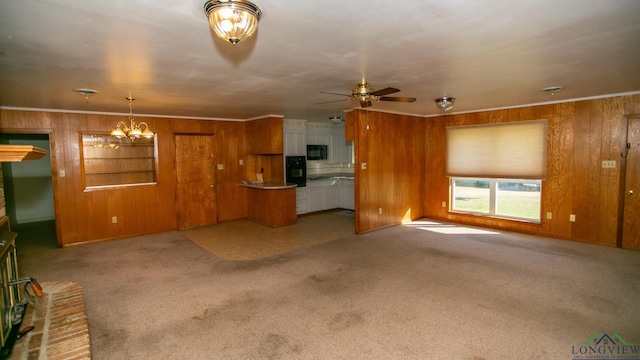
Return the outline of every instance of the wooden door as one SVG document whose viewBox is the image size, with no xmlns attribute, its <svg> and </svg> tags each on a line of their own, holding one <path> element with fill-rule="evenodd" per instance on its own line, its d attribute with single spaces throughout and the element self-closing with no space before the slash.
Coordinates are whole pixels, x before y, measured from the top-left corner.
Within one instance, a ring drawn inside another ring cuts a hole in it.
<svg viewBox="0 0 640 360">
<path fill-rule="evenodd" d="M 217 223 L 217 212 L 215 186 L 215 176 L 214 135 L 175 135 L 176 160 L 178 225 L 180 229 L 209 225 Z"/>
<path fill-rule="evenodd" d="M 640 117 L 633 119 L 629 119 L 627 134 L 627 139 L 628 149 L 624 149 L 626 156 L 625 187 L 624 192 L 623 230 L 622 243 L 623 248 L 640 250 Z"/>
</svg>

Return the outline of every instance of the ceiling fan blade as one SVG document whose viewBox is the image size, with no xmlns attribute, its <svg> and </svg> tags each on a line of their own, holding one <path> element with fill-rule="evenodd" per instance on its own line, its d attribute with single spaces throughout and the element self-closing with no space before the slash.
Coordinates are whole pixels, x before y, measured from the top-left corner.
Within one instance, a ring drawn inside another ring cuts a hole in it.
<svg viewBox="0 0 640 360">
<path fill-rule="evenodd" d="M 328 101 L 316 103 L 317 104 L 324 104 L 338 102 L 350 101 L 352 99 L 342 99 L 338 100 Z"/>
<path fill-rule="evenodd" d="M 379 100 L 382 101 L 386 101 L 405 102 L 414 102 L 418 99 L 410 97 L 409 97 L 380 97 Z"/>
<path fill-rule="evenodd" d="M 343 94 L 328 92 L 321 92 L 319 93 L 327 94 L 336 95 L 343 96 L 352 97 L 352 95 Z"/>
<path fill-rule="evenodd" d="M 383 96 L 394 93 L 399 92 L 400 90 L 395 88 L 387 87 L 388 88 L 381 89 L 370 93 L 370 95 L 377 96 Z"/>
<path fill-rule="evenodd" d="M 372 105 L 371 101 L 363 101 L 365 102 L 360 102 L 361 106 L 361 107 L 365 108 L 363 107 L 368 107 Z"/>
</svg>

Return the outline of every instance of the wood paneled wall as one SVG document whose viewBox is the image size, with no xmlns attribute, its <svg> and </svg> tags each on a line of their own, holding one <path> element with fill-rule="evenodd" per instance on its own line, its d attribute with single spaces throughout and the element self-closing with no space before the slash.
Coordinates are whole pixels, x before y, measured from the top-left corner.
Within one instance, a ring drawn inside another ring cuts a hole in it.
<svg viewBox="0 0 640 360">
<path fill-rule="evenodd" d="M 0 113 L 0 132 L 17 133 L 50 133 L 55 211 L 59 245 L 64 246 L 87 242 L 133 236 L 177 229 L 176 198 L 175 191 L 174 134 L 215 134 L 217 145 L 217 163 L 224 165 L 222 170 L 217 170 L 216 175 L 218 206 L 218 222 L 247 217 L 246 190 L 238 186 L 244 172 L 238 161 L 246 156 L 245 122 L 193 120 L 147 117 L 137 117 L 136 121 L 146 121 L 157 134 L 158 150 L 158 170 L 157 185 L 137 186 L 115 189 L 86 191 L 82 183 L 79 132 L 108 132 L 120 120 L 127 120 L 125 116 L 10 110 L 2 109 Z M 118 222 L 114 225 L 111 220 L 112 216 L 118 216 Z M 59 177 L 61 169 L 65 171 L 65 177 Z"/>
<path fill-rule="evenodd" d="M 620 154 L 623 141 L 625 115 L 640 113 L 640 94 L 599 99 L 518 108 L 425 118 L 357 110 L 346 113 L 346 136 L 355 142 L 356 166 L 356 232 L 364 232 L 400 223 L 405 219 L 423 217 L 522 232 L 611 246 L 615 246 L 619 213 Z M 448 126 L 481 124 L 530 120 L 548 119 L 547 179 L 543 182 L 541 214 L 552 213 L 552 219 L 548 220 L 543 215 L 541 224 L 451 213 L 442 203 L 449 204 L 449 179 L 445 174 L 446 157 L 445 130 Z M 602 169 L 602 160 L 617 160 L 616 169 Z M 569 222 L 569 214 L 576 214 L 576 222 Z M 362 162 L 367 162 L 367 170 L 359 169 Z M 377 213 L 381 207 L 384 213 Z"/>
<path fill-rule="evenodd" d="M 346 113 L 346 138 L 355 142 L 355 190 L 356 214 L 355 229 L 358 233 L 398 224 L 405 220 L 418 219 L 424 214 L 425 146 L 425 123 L 424 118 L 412 116 L 399 115 L 361 110 Z M 361 168 L 361 163 L 366 163 L 366 169 Z"/>
<path fill-rule="evenodd" d="M 520 108 L 426 118 L 426 179 L 424 191 L 424 213 L 426 217 L 524 232 L 559 238 L 616 246 L 617 221 L 619 214 L 620 153 L 624 128 L 624 115 L 640 112 L 640 95 L 634 95 Z M 445 127 L 453 126 L 529 120 L 548 119 L 547 179 L 543 181 L 542 194 L 542 214 L 553 213 L 551 221 L 543 215 L 541 224 L 534 224 L 451 213 L 441 206 L 442 201 L 449 203 L 449 180 L 445 175 L 446 150 L 445 145 Z M 616 160 L 618 166 L 614 169 L 602 169 L 602 160 Z M 570 214 L 576 214 L 576 222 L 569 222 Z"/>
</svg>

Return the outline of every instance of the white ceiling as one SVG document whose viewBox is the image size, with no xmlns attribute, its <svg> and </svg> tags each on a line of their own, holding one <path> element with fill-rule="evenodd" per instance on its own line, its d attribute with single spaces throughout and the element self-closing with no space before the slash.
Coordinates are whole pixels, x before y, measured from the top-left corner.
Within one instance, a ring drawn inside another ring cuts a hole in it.
<svg viewBox="0 0 640 360">
<path fill-rule="evenodd" d="M 228 119 L 246 119 L 271 114 L 320 122 L 360 105 L 345 98 L 320 92 L 349 93 L 364 76 L 374 90 L 392 86 L 403 90 L 390 96 L 418 97 L 415 103 L 374 102 L 372 109 L 425 116 L 439 113 L 433 100 L 444 95 L 457 97 L 454 112 L 505 107 L 640 91 L 640 0 L 494 0 L 474 1 L 452 0 L 405 0 L 401 1 L 351 0 L 302 1 L 298 0 L 254 0 L 264 13 L 256 36 L 235 46 L 214 37 L 203 11 L 204 0 L 17 0 L 0 2 L 0 106 L 119 113 L 128 113 L 127 96 L 134 96 L 134 113 Z M 75 88 L 91 88 L 100 92 L 87 100 L 71 91 Z M 552 96 L 540 89 L 558 85 L 565 89 Z"/>
</svg>

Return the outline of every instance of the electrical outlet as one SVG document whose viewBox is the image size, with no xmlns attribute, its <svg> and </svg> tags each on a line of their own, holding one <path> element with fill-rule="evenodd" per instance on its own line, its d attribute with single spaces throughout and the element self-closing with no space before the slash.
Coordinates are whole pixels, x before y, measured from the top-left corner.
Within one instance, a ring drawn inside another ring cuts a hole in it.
<svg viewBox="0 0 640 360">
<path fill-rule="evenodd" d="M 441 205 L 443 208 L 447 206 L 446 204 L 447 203 L 443 201 Z"/>
<path fill-rule="evenodd" d="M 546 214 L 546 218 L 550 220 L 551 218 L 552 220 L 552 212 L 547 212 Z"/>
<path fill-rule="evenodd" d="M 66 174 L 65 170 L 60 170 L 59 173 L 59 177 L 63 178 L 64 176 L 65 178 Z"/>
<path fill-rule="evenodd" d="M 570 214 L 570 222 L 575 222 L 576 220 L 575 214 Z"/>
<path fill-rule="evenodd" d="M 217 167 L 218 170 L 222 170 L 224 169 L 224 165 L 222 164 L 218 164 Z"/>
<path fill-rule="evenodd" d="M 363 170 L 367 169 L 367 165 L 366 162 L 362 162 L 364 163 L 361 163 L 361 169 Z"/>
<path fill-rule="evenodd" d="M 382 208 L 379 208 L 378 211 L 379 214 L 382 214 Z"/>
<path fill-rule="evenodd" d="M 118 222 L 117 216 L 112 216 L 112 223 L 114 224 Z"/>
<path fill-rule="evenodd" d="M 239 165 L 242 166 L 243 164 L 243 159 L 239 159 Z"/>
<path fill-rule="evenodd" d="M 602 163 L 602 168 L 616 168 L 616 160 L 603 160 Z"/>
</svg>

